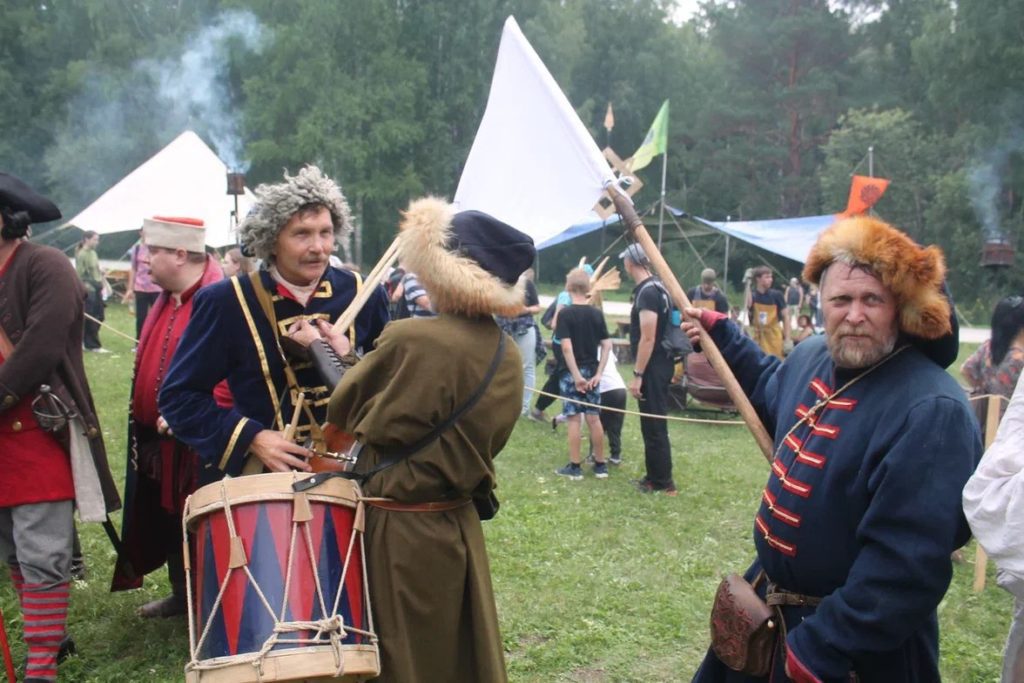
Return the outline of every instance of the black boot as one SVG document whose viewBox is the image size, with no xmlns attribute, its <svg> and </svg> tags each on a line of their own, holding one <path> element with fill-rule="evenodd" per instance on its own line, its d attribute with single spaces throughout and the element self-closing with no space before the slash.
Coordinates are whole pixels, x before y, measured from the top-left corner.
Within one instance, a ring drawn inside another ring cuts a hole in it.
<svg viewBox="0 0 1024 683">
<path fill-rule="evenodd" d="M 69 657 L 77 654 L 76 644 L 70 635 L 65 635 L 60 644 L 59 650 L 56 659 L 57 664 L 59 665 Z"/>
<path fill-rule="evenodd" d="M 173 593 L 166 597 L 149 602 L 138 608 L 137 613 L 140 617 L 147 618 L 166 618 L 178 616 L 186 614 L 187 610 L 186 599 L 184 595 Z"/>
</svg>

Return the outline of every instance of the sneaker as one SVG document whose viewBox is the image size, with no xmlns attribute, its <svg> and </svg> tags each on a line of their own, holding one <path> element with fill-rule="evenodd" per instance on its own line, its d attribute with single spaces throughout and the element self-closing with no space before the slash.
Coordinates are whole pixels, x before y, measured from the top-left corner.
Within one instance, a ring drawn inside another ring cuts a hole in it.
<svg viewBox="0 0 1024 683">
<path fill-rule="evenodd" d="M 593 452 L 589 452 L 585 460 L 585 464 L 592 465 L 596 462 L 594 457 Z"/>
<path fill-rule="evenodd" d="M 622 464 L 622 460 L 621 456 L 609 456 L 608 463 L 613 466 L 619 466 Z"/>
<path fill-rule="evenodd" d="M 558 425 L 564 423 L 567 419 L 566 415 L 563 414 L 559 414 L 553 417 L 550 420 L 552 431 L 557 431 Z"/>
<path fill-rule="evenodd" d="M 547 423 L 548 419 L 546 414 L 542 411 L 535 408 L 529 411 L 529 418 L 535 421 L 543 423 Z"/>
<path fill-rule="evenodd" d="M 91 350 L 93 353 L 104 354 L 110 353 L 111 352 L 107 349 L 102 347 L 99 347 Z"/>
<path fill-rule="evenodd" d="M 570 462 L 563 467 L 555 471 L 557 475 L 566 477 L 573 481 L 578 481 L 583 479 L 583 473 L 580 464 Z"/>
<path fill-rule="evenodd" d="M 599 479 L 605 479 L 609 477 L 607 462 L 595 462 L 593 468 L 593 472 L 595 477 Z"/>
</svg>

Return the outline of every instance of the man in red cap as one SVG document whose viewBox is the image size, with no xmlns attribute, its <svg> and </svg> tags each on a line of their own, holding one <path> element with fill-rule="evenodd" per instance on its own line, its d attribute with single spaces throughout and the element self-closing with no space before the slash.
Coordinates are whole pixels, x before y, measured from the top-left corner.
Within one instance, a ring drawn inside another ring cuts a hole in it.
<svg viewBox="0 0 1024 683">
<path fill-rule="evenodd" d="M 107 462 L 101 433 L 83 365 L 82 349 L 84 288 L 67 258 L 58 250 L 26 241 L 30 224 L 55 220 L 61 216 L 59 209 L 16 177 L 0 172 L 0 412 L 0 451 L 4 460 L 0 472 L 0 557 L 8 563 L 23 615 L 27 656 L 25 682 L 56 681 L 58 661 L 71 647 L 66 631 L 75 507 L 83 521 L 105 521 L 107 513 L 121 505 Z"/>
<path fill-rule="evenodd" d="M 198 466 L 197 454 L 170 433 L 157 405 L 157 397 L 172 357 L 191 315 L 193 296 L 201 287 L 224 278 L 219 262 L 205 252 L 205 230 L 201 219 L 155 217 L 144 221 L 142 236 L 147 249 L 151 277 L 163 289 L 144 323 L 138 346 L 129 413 L 129 450 L 126 476 L 122 555 L 115 571 L 112 590 L 136 589 L 142 585 L 141 577 L 167 563 L 172 592 L 170 596 L 149 602 L 138 609 L 142 617 L 167 617 L 186 613 L 186 595 L 180 518 L 185 498 L 196 489 Z"/>
</svg>

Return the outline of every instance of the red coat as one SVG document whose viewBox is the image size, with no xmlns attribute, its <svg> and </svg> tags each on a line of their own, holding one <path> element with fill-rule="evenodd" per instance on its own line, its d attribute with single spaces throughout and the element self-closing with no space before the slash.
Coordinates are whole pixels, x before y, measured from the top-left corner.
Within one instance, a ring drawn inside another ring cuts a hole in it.
<svg viewBox="0 0 1024 683">
<path fill-rule="evenodd" d="M 0 323 L 13 348 L 0 367 L 0 450 L 5 456 L 0 481 L 0 505 L 68 499 L 75 495 L 67 490 L 71 475 L 67 460 L 68 444 L 67 430 L 52 436 L 33 428 L 30 405 L 41 384 L 49 384 L 53 391 L 84 423 L 94 466 L 102 489 L 104 507 L 108 512 L 120 508 L 120 500 L 106 460 L 106 455 L 82 359 L 83 312 L 84 290 L 67 257 L 57 249 L 21 241 L 0 272 Z M 40 474 L 39 467 L 45 467 L 45 474 Z"/>
</svg>

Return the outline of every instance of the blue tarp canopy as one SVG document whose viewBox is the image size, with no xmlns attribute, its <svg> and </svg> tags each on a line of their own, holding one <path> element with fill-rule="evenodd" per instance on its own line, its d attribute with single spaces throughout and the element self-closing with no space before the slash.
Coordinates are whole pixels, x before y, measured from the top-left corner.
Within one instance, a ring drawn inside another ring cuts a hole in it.
<svg viewBox="0 0 1024 683">
<path fill-rule="evenodd" d="M 805 262 L 811 248 L 817 240 L 820 233 L 837 220 L 834 214 L 827 215 L 756 221 L 735 221 L 721 222 L 711 221 L 698 217 L 693 217 L 694 220 L 752 245 L 801 263 Z"/>
<path fill-rule="evenodd" d="M 803 263 L 819 234 L 836 220 L 834 213 L 820 216 L 754 221 L 712 221 L 696 216 L 688 216 L 690 220 L 775 254 Z M 592 213 L 589 218 L 569 228 L 539 245 L 537 249 L 544 249 L 619 222 L 617 213 L 604 220 Z M 666 205 L 666 210 L 678 217 L 687 217 L 686 212 Z"/>
<path fill-rule="evenodd" d="M 618 214 L 613 214 L 606 219 L 601 219 L 596 213 L 591 212 L 590 216 L 583 221 L 572 226 L 560 233 L 546 240 L 536 247 L 540 250 L 547 248 L 603 228 L 603 227 L 615 224 L 621 220 Z"/>
</svg>

